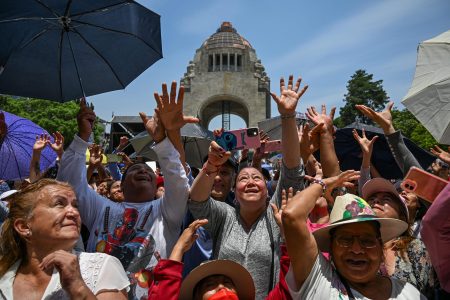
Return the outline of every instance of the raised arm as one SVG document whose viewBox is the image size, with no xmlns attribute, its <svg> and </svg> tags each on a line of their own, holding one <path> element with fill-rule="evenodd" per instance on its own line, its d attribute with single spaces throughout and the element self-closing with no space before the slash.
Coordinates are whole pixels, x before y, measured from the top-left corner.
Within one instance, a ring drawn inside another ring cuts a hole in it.
<svg viewBox="0 0 450 300">
<path fill-rule="evenodd" d="M 291 201 L 289 199 L 287 205 L 282 214 L 282 220 L 286 242 L 291 262 L 291 267 L 293 271 L 297 290 L 301 287 L 311 271 L 317 257 L 319 251 L 315 239 L 307 226 L 307 219 L 310 213 L 313 209 L 317 200 L 323 193 L 324 186 L 328 189 L 333 189 L 340 186 L 349 186 L 353 185 L 349 181 L 357 179 L 360 173 L 351 170 L 341 173 L 340 175 L 324 179 L 321 172 L 316 172 L 316 176 L 309 187 L 294 196 Z M 306 177 L 311 180 L 314 178 Z"/>
<path fill-rule="evenodd" d="M 171 85 L 170 95 L 169 96 L 166 83 L 162 84 L 162 94 L 154 93 L 154 96 L 157 103 L 157 107 L 156 112 L 167 132 L 165 133 L 179 153 L 182 164 L 185 165 L 185 153 L 181 137 L 180 131 L 183 126 L 188 123 L 198 123 L 199 119 L 189 116 L 183 116 L 184 86 L 180 86 L 178 93 L 178 98 L 176 93 L 177 85 L 176 81 L 173 81 Z"/>
<path fill-rule="evenodd" d="M 68 182 L 75 190 L 78 200 L 80 214 L 84 223 L 88 228 L 92 228 L 94 222 L 98 212 L 100 211 L 107 200 L 103 197 L 99 195 L 89 187 L 86 178 L 86 166 L 85 168 L 86 152 L 89 144 L 87 142 L 92 131 L 92 127 L 95 120 L 95 114 L 90 107 L 86 106 L 86 102 L 83 98 L 80 102 L 80 110 L 77 116 L 78 130 L 78 134 L 74 136 L 74 140 L 64 153 L 60 163 L 60 167 L 58 171 L 57 180 Z"/>
<path fill-rule="evenodd" d="M 370 141 L 366 136 L 365 131 L 366 130 L 362 129 L 362 136 L 359 135 L 356 129 L 353 129 L 353 136 L 360 146 L 362 154 L 361 175 L 358 186 L 359 190 L 358 191 L 360 195 L 362 192 L 362 186 L 370 179 L 371 163 L 371 158 L 373 150 L 373 146 L 375 142 L 378 138 L 378 136 L 374 136 Z"/>
<path fill-rule="evenodd" d="M 31 183 L 35 182 L 41 178 L 42 174 L 41 175 L 40 164 L 41 152 L 46 146 L 48 142 L 49 138 L 47 134 L 36 135 L 36 140 L 33 146 L 31 162 L 30 163 L 30 173 L 29 178 Z"/>
<path fill-rule="evenodd" d="M 300 149 L 296 121 L 296 108 L 299 100 L 306 91 L 308 87 L 306 84 L 299 92 L 301 82 L 301 78 L 298 78 L 294 87 L 293 82 L 293 75 L 290 74 L 287 87 L 286 88 L 284 78 L 280 78 L 280 97 L 273 93 L 270 94 L 277 104 L 277 107 L 281 117 L 282 133 L 282 147 L 283 159 L 285 166 L 289 169 L 299 166 L 300 162 L 300 155 L 299 157 Z"/>
<path fill-rule="evenodd" d="M 334 133 L 334 129 L 333 120 L 335 112 L 335 107 L 332 108 L 329 115 L 327 115 L 326 106 L 322 105 L 321 111 L 320 115 L 316 110 L 315 107 L 308 108 L 306 114 L 309 119 L 316 125 L 323 123 L 324 125 L 321 130 L 320 135 L 320 161 L 322 165 L 324 176 L 329 177 L 338 175 L 340 173 L 340 169 L 339 164 L 335 150 L 333 137 Z"/>
<path fill-rule="evenodd" d="M 415 166 L 422 169 L 419 163 L 410 151 L 406 146 L 401 135 L 400 131 L 396 131 L 393 125 L 392 117 L 392 113 L 391 113 L 394 103 L 390 102 L 386 107 L 384 111 L 380 112 L 376 112 L 370 108 L 364 105 L 357 105 L 355 106 L 359 111 L 379 125 L 383 130 L 390 149 L 397 163 L 403 174 L 406 174 L 412 166 Z"/>
<path fill-rule="evenodd" d="M 212 187 L 214 183 L 214 179 L 217 174 L 220 170 L 220 168 L 227 160 L 231 156 L 231 152 L 227 152 L 214 141 L 212 141 L 209 150 L 208 155 L 208 159 L 199 173 L 195 179 L 192 185 L 190 192 L 190 200 L 197 202 L 203 202 L 209 199 Z"/>
</svg>

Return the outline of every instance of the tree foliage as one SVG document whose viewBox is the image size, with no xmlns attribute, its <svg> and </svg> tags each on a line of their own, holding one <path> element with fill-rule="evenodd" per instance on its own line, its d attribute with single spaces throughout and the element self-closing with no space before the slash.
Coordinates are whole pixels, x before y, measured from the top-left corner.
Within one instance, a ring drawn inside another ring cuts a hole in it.
<svg viewBox="0 0 450 300">
<path fill-rule="evenodd" d="M 360 69 L 353 74 L 347 85 L 347 93 L 344 100 L 345 104 L 344 106 L 340 108 L 340 118 L 337 125 L 344 126 L 354 123 L 357 116 L 364 123 L 369 124 L 373 124 L 371 120 L 362 115 L 355 107 L 355 105 L 360 104 L 365 105 L 377 111 L 383 108 L 388 101 L 388 97 L 382 86 L 382 80 L 373 81 L 373 75 L 368 73 L 364 70 Z"/>
<path fill-rule="evenodd" d="M 394 128 L 400 130 L 404 136 L 410 139 L 416 144 L 422 148 L 428 150 L 435 145 L 439 144 L 438 143 L 429 132 L 414 116 L 414 115 L 406 109 L 400 110 L 394 109 L 392 112 L 393 122 Z"/>
<path fill-rule="evenodd" d="M 57 131 L 61 132 L 65 139 L 65 146 L 68 146 L 77 132 L 77 126 L 76 115 L 79 109 L 79 105 L 74 101 L 72 101 L 61 103 L 45 100 L 24 98 L 14 98 L 3 95 L 0 95 L 0 110 L 2 110 L 30 120 L 46 130 L 51 134 Z M 97 143 L 102 135 L 105 128 L 96 125 L 94 128 L 94 138 Z"/>
</svg>

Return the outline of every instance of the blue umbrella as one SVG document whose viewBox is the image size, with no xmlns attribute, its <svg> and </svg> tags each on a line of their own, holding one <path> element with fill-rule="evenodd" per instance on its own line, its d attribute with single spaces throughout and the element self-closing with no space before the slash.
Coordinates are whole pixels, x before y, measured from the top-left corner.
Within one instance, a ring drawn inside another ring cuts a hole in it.
<svg viewBox="0 0 450 300">
<path fill-rule="evenodd" d="M 162 57 L 162 50 L 160 28 L 160 16 L 134 1 L 125 0 L 3 0 L 0 3 L 0 93 L 59 101 L 66 101 L 110 91 L 123 89 L 150 66 Z"/>
<path fill-rule="evenodd" d="M 5 122 L 7 126 L 7 133 L 2 137 L 0 137 L 0 179 L 7 180 L 15 180 L 27 178 L 29 174 L 30 163 L 34 144 L 36 140 L 36 135 L 48 134 L 45 130 L 29 120 L 4 111 Z M 41 153 L 40 168 L 41 170 L 45 170 L 54 165 L 56 160 L 56 154 L 50 147 L 46 147 Z"/>
</svg>

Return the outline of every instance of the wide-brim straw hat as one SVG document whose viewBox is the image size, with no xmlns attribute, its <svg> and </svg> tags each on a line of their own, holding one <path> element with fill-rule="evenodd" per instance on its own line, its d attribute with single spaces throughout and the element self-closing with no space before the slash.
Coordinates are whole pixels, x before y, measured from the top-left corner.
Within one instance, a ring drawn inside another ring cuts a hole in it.
<svg viewBox="0 0 450 300">
<path fill-rule="evenodd" d="M 391 218 L 378 218 L 364 199 L 352 194 L 344 194 L 346 195 L 336 197 L 334 205 L 330 215 L 330 224 L 313 232 L 315 238 L 319 249 L 324 252 L 330 252 L 331 246 L 331 238 L 330 231 L 333 229 L 343 225 L 364 222 L 375 221 L 380 224 L 381 241 L 384 243 L 391 240 L 399 236 L 408 229 L 408 224 L 402 220 Z"/>
<path fill-rule="evenodd" d="M 234 283 L 238 297 L 244 300 L 251 299 L 255 299 L 255 288 L 253 280 L 247 269 L 238 263 L 230 260 L 212 260 L 204 263 L 192 270 L 183 281 L 181 287 L 179 297 L 180 300 L 189 300 L 193 299 L 194 290 L 197 284 L 206 277 L 214 275 L 223 275 L 229 277 Z"/>
</svg>

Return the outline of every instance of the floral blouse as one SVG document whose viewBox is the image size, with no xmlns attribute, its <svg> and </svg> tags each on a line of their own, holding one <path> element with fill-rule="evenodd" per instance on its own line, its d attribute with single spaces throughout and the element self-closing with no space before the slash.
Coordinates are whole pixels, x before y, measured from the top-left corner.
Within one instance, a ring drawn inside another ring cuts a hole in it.
<svg viewBox="0 0 450 300">
<path fill-rule="evenodd" d="M 433 299 L 434 289 L 437 284 L 437 278 L 433 266 L 432 266 L 430 257 L 423 242 L 419 239 L 413 239 L 409 244 L 407 250 L 407 257 L 402 256 L 398 251 L 395 260 L 395 272 L 391 276 L 405 282 L 411 283 L 413 285 L 423 294 L 429 299 Z"/>
</svg>

